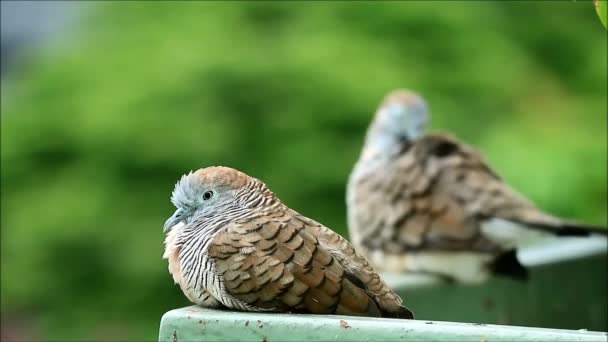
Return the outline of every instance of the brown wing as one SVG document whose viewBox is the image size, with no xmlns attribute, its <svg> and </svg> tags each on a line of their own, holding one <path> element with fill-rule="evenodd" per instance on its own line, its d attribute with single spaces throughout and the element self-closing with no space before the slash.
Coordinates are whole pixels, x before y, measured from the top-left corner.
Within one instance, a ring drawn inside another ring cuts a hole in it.
<svg viewBox="0 0 608 342">
<path fill-rule="evenodd" d="M 375 300 L 373 295 L 361 285 L 362 281 L 350 277 L 348 272 L 340 263 L 318 240 L 308 223 L 293 215 L 294 211 L 284 208 L 271 214 L 265 213 L 256 218 L 248 219 L 232 224 L 224 231 L 214 238 L 207 252 L 215 262 L 216 270 L 222 275 L 227 292 L 232 296 L 254 307 L 286 312 L 307 312 L 321 314 L 331 313 L 366 316 L 389 316 Z"/>
<path fill-rule="evenodd" d="M 403 171 L 410 174 L 409 181 L 401 185 L 410 207 L 411 220 L 404 220 L 399 231 L 415 241 L 415 234 L 420 234 L 419 242 L 430 248 L 475 250 L 487 252 L 501 252 L 502 248 L 484 237 L 480 231 L 482 221 L 489 218 L 499 217 L 520 216 L 524 213 L 543 215 L 532 204 L 505 184 L 502 180 L 486 163 L 477 151 L 447 135 L 432 134 L 426 136 L 416 143 L 410 152 L 415 162 L 409 165 L 398 164 Z"/>
<path fill-rule="evenodd" d="M 420 139 L 415 143 L 406 147 L 400 155 L 388 166 L 361 177 L 354 186 L 356 215 L 352 220 L 361 234 L 360 240 L 366 247 L 396 253 L 418 249 L 469 250 L 497 253 L 504 251 L 501 247 L 480 234 L 480 223 L 487 218 L 501 218 L 521 223 L 560 229 L 560 220 L 544 213 L 507 185 L 489 168 L 478 152 L 447 135 L 431 134 Z"/>
<path fill-rule="evenodd" d="M 302 216 L 298 216 L 298 219 L 303 220 L 313 230 L 321 245 L 332 254 L 345 269 L 348 277 L 358 283 L 369 292 L 384 310 L 390 312 L 393 316 L 403 318 L 413 318 L 413 314 L 408 309 L 401 305 L 402 301 L 400 297 L 388 287 L 369 263 L 348 241 L 338 234 L 330 229 L 314 221 Z"/>
<path fill-rule="evenodd" d="M 454 218 L 459 219 L 463 226 L 470 227 L 469 234 L 476 230 L 472 227 L 479 227 L 479 223 L 485 219 L 498 218 L 525 225 L 531 228 L 544 230 L 560 235 L 585 235 L 591 232 L 597 232 L 605 234 L 606 230 L 600 227 L 585 225 L 566 221 L 544 212 L 522 195 L 508 185 L 490 168 L 477 151 L 466 145 L 460 143 L 454 138 L 446 135 L 434 134 L 424 138 L 418 146 L 419 160 L 424 160 L 425 174 L 431 175 L 427 182 L 429 186 L 431 208 L 434 204 L 438 225 L 431 228 L 437 232 L 444 232 L 449 238 L 453 233 L 456 237 L 461 236 L 456 232 L 460 229 L 453 230 L 449 229 Z M 421 156 L 426 154 L 426 160 Z"/>
</svg>

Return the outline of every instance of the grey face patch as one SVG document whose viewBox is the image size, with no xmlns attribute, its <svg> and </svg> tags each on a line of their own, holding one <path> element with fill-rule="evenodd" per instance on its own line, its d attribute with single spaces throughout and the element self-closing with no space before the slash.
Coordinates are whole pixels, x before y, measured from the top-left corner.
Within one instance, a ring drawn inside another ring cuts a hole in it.
<svg viewBox="0 0 608 342">
<path fill-rule="evenodd" d="M 203 192 L 202 186 L 194 176 L 191 170 L 189 174 L 183 175 L 179 181 L 176 184 L 171 197 L 171 201 L 176 208 L 189 209 L 193 208 L 197 206 L 201 200 L 199 195 Z"/>
</svg>

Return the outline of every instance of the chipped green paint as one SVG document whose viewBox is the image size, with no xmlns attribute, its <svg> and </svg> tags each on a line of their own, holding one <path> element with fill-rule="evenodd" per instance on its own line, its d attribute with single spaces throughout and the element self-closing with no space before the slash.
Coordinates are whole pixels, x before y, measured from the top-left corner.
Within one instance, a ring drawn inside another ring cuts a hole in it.
<svg viewBox="0 0 608 342">
<path fill-rule="evenodd" d="M 459 341 L 489 342 L 510 341 L 571 341 L 607 342 L 608 334 L 601 332 L 533 328 L 509 326 L 415 320 L 377 319 L 346 316 L 252 313 L 211 310 L 194 306 L 168 311 L 161 319 L 159 341 L 164 342 L 207 341 L 256 341 L 261 342 L 284 341 Z"/>
</svg>

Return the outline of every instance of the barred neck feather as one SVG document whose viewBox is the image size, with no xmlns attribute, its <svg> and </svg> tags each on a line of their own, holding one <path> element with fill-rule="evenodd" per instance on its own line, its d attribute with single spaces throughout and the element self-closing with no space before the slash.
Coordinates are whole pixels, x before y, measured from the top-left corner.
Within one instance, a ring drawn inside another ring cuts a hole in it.
<svg viewBox="0 0 608 342">
<path fill-rule="evenodd" d="M 247 183 L 239 192 L 235 202 L 240 206 L 244 208 L 251 208 L 268 207 L 280 202 L 273 192 L 261 181 L 250 176 Z"/>
</svg>

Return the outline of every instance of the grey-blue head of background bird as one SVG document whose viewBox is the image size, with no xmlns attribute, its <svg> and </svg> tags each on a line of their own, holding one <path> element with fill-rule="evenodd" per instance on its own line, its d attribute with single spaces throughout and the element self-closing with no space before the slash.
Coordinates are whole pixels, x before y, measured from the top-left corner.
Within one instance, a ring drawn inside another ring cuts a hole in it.
<svg viewBox="0 0 608 342">
<path fill-rule="evenodd" d="M 386 140 L 386 143 L 397 141 L 412 141 L 422 136 L 427 126 L 429 118 L 429 112 L 427 103 L 421 96 L 410 90 L 399 89 L 391 92 L 385 97 L 377 111 L 373 122 L 368 133 L 368 144 L 370 139 Z"/>
</svg>

